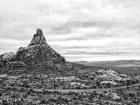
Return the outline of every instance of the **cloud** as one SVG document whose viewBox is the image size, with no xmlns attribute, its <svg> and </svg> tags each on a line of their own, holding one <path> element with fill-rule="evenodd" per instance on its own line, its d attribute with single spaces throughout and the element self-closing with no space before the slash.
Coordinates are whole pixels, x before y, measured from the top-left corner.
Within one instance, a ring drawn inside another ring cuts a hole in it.
<svg viewBox="0 0 140 105">
<path fill-rule="evenodd" d="M 50 0 L 23 0 L 25 1 L 17 0 L 0 0 L 0 44 L 0 49 L 1 53 L 13 50 L 16 51 L 17 48 L 21 46 L 26 46 L 30 41 L 32 37 L 35 32 L 36 28 L 42 28 L 47 41 L 52 47 L 63 55 L 69 60 L 83 59 L 84 60 L 92 60 L 91 57 L 99 57 L 100 60 L 105 59 L 103 60 L 122 59 L 134 58 L 139 58 L 138 55 L 140 51 L 140 35 L 139 37 L 140 31 L 140 13 L 139 9 L 140 1 L 138 0 L 94 0 Z M 84 57 L 82 54 L 84 51 Z M 116 59 L 115 54 L 117 57 Z"/>
</svg>

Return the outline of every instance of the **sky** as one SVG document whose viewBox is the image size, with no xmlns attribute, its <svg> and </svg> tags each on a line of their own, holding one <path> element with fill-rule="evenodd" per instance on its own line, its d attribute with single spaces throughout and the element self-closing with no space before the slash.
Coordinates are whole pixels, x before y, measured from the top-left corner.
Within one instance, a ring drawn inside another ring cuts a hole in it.
<svg viewBox="0 0 140 105">
<path fill-rule="evenodd" d="M 118 60 L 123 60 L 136 59 L 136 60 L 140 59 L 140 0 L 0 0 L 0 54 L 7 52 L 15 51 L 20 47 L 26 47 L 30 42 L 37 28 L 43 29 L 44 34 L 46 38 L 48 44 L 68 60 L 71 61 L 95 61 Z"/>
</svg>

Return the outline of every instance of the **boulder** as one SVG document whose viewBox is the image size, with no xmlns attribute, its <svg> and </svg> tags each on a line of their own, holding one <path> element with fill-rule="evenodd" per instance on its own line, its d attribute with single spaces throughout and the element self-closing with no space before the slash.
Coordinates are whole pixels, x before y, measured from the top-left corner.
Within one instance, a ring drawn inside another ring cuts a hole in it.
<svg viewBox="0 0 140 105">
<path fill-rule="evenodd" d="M 43 34 L 43 31 L 41 29 L 37 29 L 36 35 L 35 33 L 29 45 L 30 46 L 38 44 L 46 44 L 46 40 Z"/>
</svg>

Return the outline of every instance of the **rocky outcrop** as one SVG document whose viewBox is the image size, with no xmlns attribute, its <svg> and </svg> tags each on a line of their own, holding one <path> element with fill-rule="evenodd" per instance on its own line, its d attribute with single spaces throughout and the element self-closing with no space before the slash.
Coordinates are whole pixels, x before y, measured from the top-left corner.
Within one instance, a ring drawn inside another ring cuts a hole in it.
<svg viewBox="0 0 140 105">
<path fill-rule="evenodd" d="M 63 57 L 49 46 L 46 41 L 45 36 L 44 38 L 43 31 L 41 29 L 37 29 L 36 35 L 35 33 L 34 35 L 31 42 L 30 43 L 27 47 L 23 47 L 19 48 L 16 54 L 16 59 L 17 61 L 21 61 L 28 65 L 28 66 L 32 66 L 36 65 L 41 64 L 49 65 L 50 63 L 53 64 L 64 64 L 65 62 L 65 61 L 64 57 Z"/>
</svg>

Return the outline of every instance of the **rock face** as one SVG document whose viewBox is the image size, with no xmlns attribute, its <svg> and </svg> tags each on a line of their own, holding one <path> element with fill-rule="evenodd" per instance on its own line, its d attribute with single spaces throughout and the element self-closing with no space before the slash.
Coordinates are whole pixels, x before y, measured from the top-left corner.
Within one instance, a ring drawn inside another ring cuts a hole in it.
<svg viewBox="0 0 140 105">
<path fill-rule="evenodd" d="M 50 63 L 53 64 L 63 64 L 65 63 L 65 59 L 58 53 L 54 50 L 48 45 L 41 29 L 37 29 L 36 35 L 35 33 L 29 45 L 27 46 L 29 47 L 23 47 L 19 48 L 16 54 L 16 59 L 17 61 L 21 61 L 28 65 L 29 66 L 31 66 L 32 64 L 32 66 L 40 64 L 45 64 L 49 65 Z"/>
</svg>

